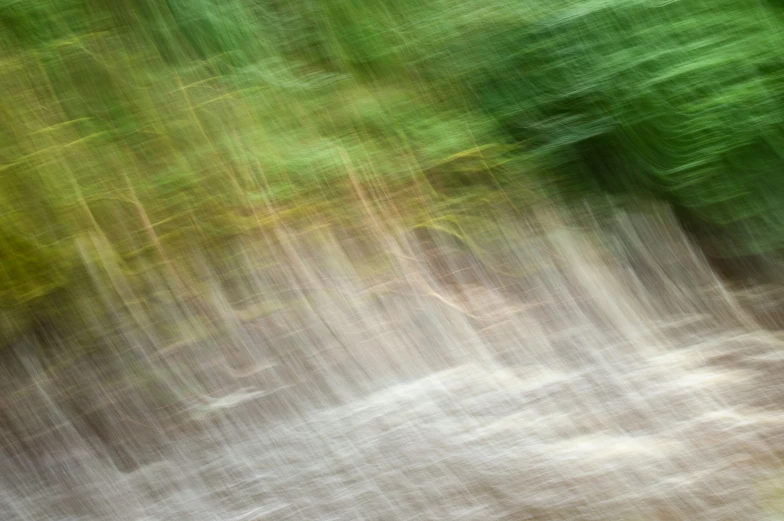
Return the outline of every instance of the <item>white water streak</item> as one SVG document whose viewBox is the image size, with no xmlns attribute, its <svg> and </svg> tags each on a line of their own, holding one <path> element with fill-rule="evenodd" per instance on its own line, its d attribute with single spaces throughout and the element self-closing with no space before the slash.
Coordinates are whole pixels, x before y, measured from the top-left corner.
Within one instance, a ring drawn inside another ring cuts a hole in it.
<svg viewBox="0 0 784 521">
<path fill-rule="evenodd" d="M 767 518 L 766 501 L 781 473 L 778 455 L 784 448 L 784 362 L 779 338 L 756 324 L 666 219 L 657 214 L 645 217 L 620 215 L 612 232 L 583 234 L 551 220 L 538 235 L 519 224 L 504 224 L 505 244 L 487 243 L 483 262 L 436 236 L 430 242 L 401 233 L 377 239 L 393 263 L 370 277 L 350 244 L 322 231 L 316 239 L 281 232 L 281 262 L 273 267 L 255 267 L 253 245 L 243 244 L 240 256 L 244 274 L 231 292 L 217 284 L 206 294 L 221 334 L 193 335 L 203 318 L 182 302 L 169 304 L 165 313 L 117 310 L 120 333 L 107 339 L 109 356 L 88 356 L 55 370 L 26 354 L 9 362 L 3 385 L 0 518 L 10 521 L 57 520 L 385 521 L 654 520 L 738 520 Z M 182 339 L 164 344 L 154 327 L 161 321 L 184 325 Z M 262 312 L 256 306 L 272 302 L 278 306 Z M 19 343 L 18 353 L 31 353 L 30 346 Z M 138 374 L 150 375 L 150 383 L 142 386 Z M 174 403 L 157 401 L 154 396 L 173 397 Z"/>
</svg>

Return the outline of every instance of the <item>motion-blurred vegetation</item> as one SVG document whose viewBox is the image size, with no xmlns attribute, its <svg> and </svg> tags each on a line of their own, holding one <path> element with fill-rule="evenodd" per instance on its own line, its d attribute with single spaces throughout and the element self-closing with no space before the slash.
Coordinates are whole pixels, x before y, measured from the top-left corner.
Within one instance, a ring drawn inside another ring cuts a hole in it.
<svg viewBox="0 0 784 521">
<path fill-rule="evenodd" d="M 224 241 L 283 219 L 308 219 L 317 211 L 352 225 L 358 185 L 393 198 L 404 214 L 411 195 L 454 209 L 452 202 L 500 200 L 522 205 L 539 195 L 579 196 L 602 191 L 641 193 L 670 200 L 690 223 L 721 232 L 723 255 L 777 251 L 784 241 L 784 7 L 755 0 L 681 0 L 662 2 L 635 0 L 443 0 L 380 2 L 361 0 L 62 0 L 56 1 L 0 0 L 0 199 L 0 302 L 5 318 L 0 335 L 28 327 L 31 316 L 67 319 L 91 306 L 84 261 L 111 262 L 126 275 L 138 274 L 153 266 L 179 272 L 189 250 L 220 251 Z M 425 219 L 411 204 L 412 221 Z"/>
</svg>

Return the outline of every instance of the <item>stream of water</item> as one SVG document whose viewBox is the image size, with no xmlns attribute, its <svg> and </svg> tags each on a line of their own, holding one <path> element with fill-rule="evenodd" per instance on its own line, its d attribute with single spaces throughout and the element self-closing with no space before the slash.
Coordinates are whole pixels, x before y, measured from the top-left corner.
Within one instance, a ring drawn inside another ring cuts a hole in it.
<svg viewBox="0 0 784 521">
<path fill-rule="evenodd" d="M 131 307 L 121 310 L 107 349 L 66 360 L 40 357 L 32 339 L 20 339 L 4 360 L 0 419 L 0 519 L 6 521 L 80 520 L 307 521 L 742 520 L 783 519 L 780 453 L 784 448 L 784 356 L 780 335 L 759 325 L 767 307 L 775 307 L 773 293 L 758 287 L 739 294 L 721 283 L 665 213 L 616 215 L 611 233 L 579 230 L 565 218 L 540 219 L 536 227 L 506 221 L 478 256 L 440 236 L 389 232 L 374 245 L 387 259 L 382 268 L 369 272 L 350 241 L 322 230 L 309 235 L 279 232 L 277 246 L 282 263 L 260 267 L 252 245 L 239 249 L 235 261 L 245 269 L 232 290 L 218 284 L 202 295 L 218 333 L 196 334 L 207 320 L 181 301 L 165 306 L 165 311 Z M 160 320 L 188 333 L 174 341 L 159 334 Z M 114 292 L 130 291 L 116 278 Z"/>
</svg>

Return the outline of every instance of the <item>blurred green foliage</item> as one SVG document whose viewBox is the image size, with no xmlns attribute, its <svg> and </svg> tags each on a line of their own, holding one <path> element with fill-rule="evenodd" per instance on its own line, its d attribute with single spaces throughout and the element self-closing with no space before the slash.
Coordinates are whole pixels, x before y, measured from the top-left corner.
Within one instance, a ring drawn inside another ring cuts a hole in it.
<svg viewBox="0 0 784 521">
<path fill-rule="evenodd" d="M 670 200 L 689 219 L 721 231 L 726 255 L 780 249 L 784 240 L 784 14 L 780 5 L 754 0 L 681 0 L 661 2 L 634 0 L 401 0 L 393 3 L 362 0 L 62 0 L 56 1 L 0 0 L 0 306 L 9 318 L 0 334 L 25 325 L 21 318 L 57 291 L 86 296 L 84 239 L 98 236 L 127 275 L 151 263 L 171 262 L 192 248 L 217 249 L 221 240 L 263 224 L 272 215 L 313 208 L 314 201 L 341 201 L 355 180 L 396 185 L 427 183 L 434 197 L 462 201 L 470 191 L 503 189 L 513 199 L 541 183 L 566 195 L 584 196 L 588 191 L 641 192 Z"/>
<path fill-rule="evenodd" d="M 588 0 L 552 10 L 526 26 L 502 31 L 472 48 L 486 58 L 480 70 L 471 72 L 481 104 L 494 114 L 513 139 L 531 144 L 538 158 L 569 180 L 587 181 L 609 190 L 645 190 L 664 197 L 696 221 L 736 228 L 732 241 L 725 241 L 726 254 L 779 249 L 784 243 L 781 206 L 784 194 L 784 38 L 781 12 L 757 1 L 606 2 Z"/>
</svg>

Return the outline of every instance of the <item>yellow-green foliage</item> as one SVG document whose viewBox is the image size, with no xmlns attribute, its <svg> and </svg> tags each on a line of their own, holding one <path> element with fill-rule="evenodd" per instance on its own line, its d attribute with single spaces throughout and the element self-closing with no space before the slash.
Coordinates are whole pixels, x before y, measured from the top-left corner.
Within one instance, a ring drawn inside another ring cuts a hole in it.
<svg viewBox="0 0 784 521">
<path fill-rule="evenodd" d="M 264 223 L 274 212 L 295 208 L 312 209 L 311 201 L 340 195 L 349 171 L 360 179 L 382 178 L 387 182 L 404 181 L 451 156 L 492 140 L 493 127 L 488 118 L 460 107 L 453 97 L 435 95 L 403 76 L 372 81 L 357 75 L 339 58 L 307 55 L 305 43 L 283 39 L 278 30 L 267 36 L 251 31 L 265 26 L 250 7 L 229 3 L 247 10 L 247 17 L 223 15 L 223 7 L 210 3 L 177 6 L 170 13 L 150 4 L 36 6 L 6 1 L 0 4 L 0 19 L 16 29 L 4 33 L 0 74 L 0 113 L 4 122 L 0 152 L 0 306 L 8 312 L 43 311 L 41 298 L 59 289 L 69 292 L 89 291 L 81 266 L 85 252 L 76 246 L 78 238 L 99 237 L 110 246 L 127 275 L 156 262 L 175 261 L 191 247 L 220 250 L 220 240 Z M 335 48 L 335 42 L 322 42 L 322 49 Z"/>
<path fill-rule="evenodd" d="M 219 256 L 228 237 L 287 216 L 309 217 L 315 210 L 351 222 L 347 195 L 359 182 L 393 191 L 411 180 L 447 209 L 502 187 L 506 201 L 529 192 L 532 172 L 567 182 L 559 188 L 580 196 L 597 187 L 648 192 L 667 198 L 690 214 L 734 232 L 743 250 L 773 250 L 784 244 L 783 212 L 784 80 L 780 48 L 784 47 L 781 6 L 761 0 L 652 2 L 619 0 L 403 0 L 393 3 L 346 0 L 280 2 L 269 0 L 0 0 L 0 306 L 13 323 L 56 293 L 83 303 L 89 294 L 83 244 L 99 241 L 130 279 L 152 266 L 171 268 L 195 248 Z"/>
</svg>

